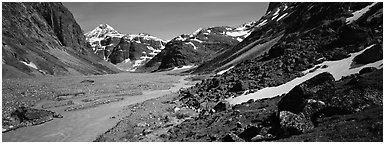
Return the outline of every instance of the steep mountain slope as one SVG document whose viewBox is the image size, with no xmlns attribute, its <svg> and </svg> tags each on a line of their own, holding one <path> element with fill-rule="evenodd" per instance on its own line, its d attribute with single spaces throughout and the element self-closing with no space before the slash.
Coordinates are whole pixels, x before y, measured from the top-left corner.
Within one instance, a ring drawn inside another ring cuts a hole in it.
<svg viewBox="0 0 385 144">
<path fill-rule="evenodd" d="M 328 47 L 329 50 L 334 51 L 333 48 L 350 43 L 356 43 L 365 41 L 370 39 L 370 33 L 367 29 L 357 28 L 354 23 L 363 23 L 362 18 L 351 24 L 347 21 L 355 21 L 352 19 L 356 19 L 360 12 L 354 13 L 352 12 L 363 9 L 369 3 L 363 3 L 350 6 L 346 5 L 340 8 L 332 7 L 328 6 L 329 2 L 324 5 L 318 4 L 311 7 L 307 7 L 290 3 L 285 3 L 278 5 L 275 3 L 271 3 L 265 15 L 257 22 L 254 30 L 249 37 L 234 47 L 224 52 L 210 61 L 206 62 L 198 67 L 193 73 L 206 73 L 219 72 L 228 69 L 245 60 L 257 58 L 263 55 L 269 56 L 267 59 L 283 55 L 290 45 L 285 44 L 298 37 L 301 36 L 305 37 L 305 34 L 310 34 L 306 37 L 314 37 L 314 35 L 321 35 L 318 33 L 323 33 L 322 38 L 328 41 L 316 41 L 322 43 L 322 47 Z M 327 52 L 331 55 L 325 56 L 329 59 L 333 59 L 333 55 L 339 55 L 343 57 L 347 54 L 341 51 L 337 52 Z M 379 17 L 376 13 L 375 17 L 369 18 L 370 22 L 366 22 L 367 24 L 378 23 Z M 298 17 L 296 16 L 302 13 L 304 16 Z M 315 57 L 321 58 L 322 56 L 318 54 Z M 322 53 L 321 50 L 317 50 L 317 53 Z M 331 4 L 335 6 L 339 4 Z M 353 32 L 352 36 L 349 32 Z M 330 42 L 330 46 L 326 45 Z M 339 9 L 343 12 L 338 12 Z M 348 25 L 345 25 L 345 20 Z M 340 40 L 336 40 L 338 37 Z"/>
<path fill-rule="evenodd" d="M 86 39 L 91 46 L 93 51 L 98 55 L 105 60 L 117 65 L 117 69 L 135 71 L 138 67 L 143 65 L 151 59 L 163 49 L 164 49 L 166 42 L 158 38 L 145 33 L 141 33 L 137 35 L 133 34 L 122 34 L 117 31 L 107 24 L 102 24 L 93 30 L 86 33 Z"/>
<path fill-rule="evenodd" d="M 88 49 L 80 27 L 76 22 L 70 12 L 60 3 L 15 3 L 7 2 L 2 4 L 3 9 L 2 30 L 2 66 L 3 78 L 12 77 L 27 77 L 39 75 L 79 75 L 115 73 L 119 71 L 111 65 L 99 58 L 90 51 Z"/>
<path fill-rule="evenodd" d="M 234 46 L 240 42 L 249 35 L 253 28 L 256 22 L 250 22 L 237 27 L 222 26 L 220 27 L 201 28 L 197 30 L 193 33 L 188 35 L 184 34 L 174 38 L 167 43 L 165 49 L 142 67 L 141 70 L 143 71 L 164 70 L 171 69 L 176 67 L 198 65 L 216 56 L 221 52 Z"/>
<path fill-rule="evenodd" d="M 176 141 L 270 141 L 289 137 L 293 135 L 304 134 L 312 136 L 316 134 L 315 130 L 323 130 L 324 140 L 341 141 L 367 140 L 382 141 L 382 122 L 377 117 L 372 119 L 372 116 L 382 115 L 382 104 L 382 100 L 383 36 L 383 10 L 382 3 L 275 3 L 270 5 L 266 14 L 257 22 L 253 32 L 239 44 L 200 66 L 196 69 L 194 73 L 204 73 L 219 72 L 213 78 L 207 79 L 193 87 L 181 91 L 180 100 L 190 107 L 200 112 L 200 116 L 190 121 L 183 123 L 169 131 L 169 140 Z M 356 122 L 360 127 L 347 126 L 346 117 L 356 117 L 361 114 L 368 115 L 367 123 Z M 328 134 L 337 132 L 331 132 L 330 125 L 341 130 L 340 137 L 333 137 Z M 341 129 L 347 129 L 361 131 L 349 134 Z M 330 119 L 337 117 L 338 124 L 334 124 Z M 361 137 L 353 139 L 350 134 L 358 135 Z M 368 130 L 364 127 L 373 127 Z M 314 141 L 318 138 L 309 140 Z"/>
</svg>

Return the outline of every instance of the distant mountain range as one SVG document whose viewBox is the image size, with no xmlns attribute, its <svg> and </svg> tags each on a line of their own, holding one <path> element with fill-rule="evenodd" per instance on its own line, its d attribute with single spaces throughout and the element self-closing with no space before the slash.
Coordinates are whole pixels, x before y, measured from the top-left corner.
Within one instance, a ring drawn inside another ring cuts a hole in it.
<svg viewBox="0 0 385 144">
<path fill-rule="evenodd" d="M 250 22 L 237 27 L 231 27 L 225 26 L 205 28 L 201 28 L 190 34 L 184 34 L 176 37 L 167 42 L 151 35 L 142 33 L 137 35 L 133 34 L 122 34 L 107 24 L 103 24 L 90 31 L 85 34 L 86 39 L 91 46 L 93 51 L 102 58 L 114 64 L 119 68 L 123 70 L 146 72 L 168 70 L 178 67 L 187 66 L 196 66 L 216 56 L 220 52 L 236 45 L 249 35 L 255 26 L 255 22 Z"/>
<path fill-rule="evenodd" d="M 165 48 L 166 42 L 163 40 L 145 33 L 135 34 L 122 34 L 117 31 L 113 28 L 107 24 L 102 24 L 93 30 L 85 33 L 86 39 L 91 46 L 92 47 L 92 51 L 105 60 L 110 62 L 116 65 L 119 69 L 127 71 L 135 71 L 139 67 L 143 65 Z"/>
<path fill-rule="evenodd" d="M 141 70 L 148 71 L 156 71 L 169 70 L 177 67 L 188 66 L 197 66 L 217 56 L 222 52 L 235 46 L 249 35 L 255 26 L 255 22 L 251 22 L 246 24 L 233 28 L 235 27 L 222 26 L 206 28 L 201 28 L 197 30 L 191 34 L 184 34 L 176 37 L 169 41 L 166 45 L 165 49 L 157 55 L 151 60 L 143 66 Z"/>
</svg>

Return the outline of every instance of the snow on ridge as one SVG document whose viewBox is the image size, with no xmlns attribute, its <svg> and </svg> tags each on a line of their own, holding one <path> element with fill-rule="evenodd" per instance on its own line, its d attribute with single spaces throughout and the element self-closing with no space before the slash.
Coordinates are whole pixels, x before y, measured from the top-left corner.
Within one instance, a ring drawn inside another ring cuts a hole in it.
<svg viewBox="0 0 385 144">
<path fill-rule="evenodd" d="M 150 46 L 146 46 L 148 47 L 146 48 L 152 51 L 148 54 L 154 56 L 160 52 L 162 51 L 158 49 L 154 49 L 154 48 Z M 145 53 L 145 52 L 144 51 L 144 53 Z"/>
<path fill-rule="evenodd" d="M 196 31 L 192 33 L 193 34 L 189 36 L 191 37 L 196 36 L 201 30 L 202 32 L 202 28 L 197 29 Z"/>
<path fill-rule="evenodd" d="M 383 61 L 381 60 L 371 63 L 355 68 L 351 68 L 351 64 L 353 63 L 353 59 L 358 55 L 362 53 L 366 50 L 372 47 L 372 45 L 363 50 L 355 53 L 351 53 L 349 57 L 341 60 L 335 61 L 325 61 L 322 63 L 315 66 L 302 72 L 306 75 L 296 78 L 284 84 L 274 87 L 267 87 L 259 90 L 253 93 L 243 94 L 239 96 L 234 98 L 230 98 L 226 99 L 230 104 L 239 104 L 247 101 L 251 99 L 256 100 L 266 98 L 270 98 L 281 95 L 287 93 L 291 90 L 296 86 L 310 79 L 319 74 L 324 72 L 328 72 L 332 74 L 336 81 L 341 79 L 342 77 L 357 73 L 362 69 L 366 67 L 375 67 L 379 69 L 383 67 Z M 327 66 L 326 68 L 322 68 L 323 65 Z M 315 69 L 320 66 L 321 68 Z"/>
<path fill-rule="evenodd" d="M 244 35 L 248 34 L 249 31 L 228 31 L 224 34 L 235 37 L 241 36 L 245 36 Z"/>
<path fill-rule="evenodd" d="M 364 14 L 369 11 L 371 7 L 372 7 L 376 4 L 378 3 L 376 2 L 372 3 L 371 5 L 367 6 L 364 8 L 360 10 L 353 12 L 353 16 L 348 18 L 346 18 L 346 22 L 348 22 L 348 24 L 349 24 L 358 19 Z"/>
<path fill-rule="evenodd" d="M 240 26 L 235 28 L 235 30 L 239 31 L 243 30 L 247 30 L 248 29 L 254 25 L 255 25 L 256 21 L 251 21 L 249 22 L 244 24 Z"/>
<path fill-rule="evenodd" d="M 259 27 L 264 25 L 267 24 L 267 19 L 265 19 L 265 20 L 258 24 L 256 27 Z"/>
<path fill-rule="evenodd" d="M 289 13 L 286 13 L 284 14 L 277 19 L 276 21 L 279 21 L 280 20 L 288 14 Z"/>
<path fill-rule="evenodd" d="M 140 60 L 136 60 L 135 59 L 134 64 L 130 70 L 128 71 L 135 71 L 139 66 L 143 65 L 146 61 L 147 60 L 152 59 L 150 58 L 154 58 L 146 55 L 143 56 L 142 56 L 138 59 Z"/>
<path fill-rule="evenodd" d="M 183 35 L 179 36 L 174 40 L 180 41 L 184 41 L 188 39 L 181 36 Z"/>
<path fill-rule="evenodd" d="M 113 28 L 107 24 L 100 24 L 99 26 L 92 30 L 84 34 L 88 39 L 93 38 L 105 38 L 107 35 L 115 37 L 123 37 L 124 35 L 120 33 Z"/>
<path fill-rule="evenodd" d="M 279 16 L 280 15 L 276 15 L 270 20 L 273 20 Z"/>
<path fill-rule="evenodd" d="M 193 39 L 190 40 L 196 41 L 200 43 L 204 42 L 196 38 Z"/>
<path fill-rule="evenodd" d="M 285 3 L 283 11 L 285 11 L 288 7 Z"/>
<path fill-rule="evenodd" d="M 137 37 L 142 38 L 146 40 L 151 40 L 158 41 L 166 43 L 166 41 L 154 36 L 148 34 L 142 33 L 138 33 L 140 34 L 131 34 L 127 35 L 130 40 L 132 40 Z"/>
<path fill-rule="evenodd" d="M 276 9 L 278 10 L 272 15 L 276 16 L 280 11 L 280 8 Z"/>
</svg>

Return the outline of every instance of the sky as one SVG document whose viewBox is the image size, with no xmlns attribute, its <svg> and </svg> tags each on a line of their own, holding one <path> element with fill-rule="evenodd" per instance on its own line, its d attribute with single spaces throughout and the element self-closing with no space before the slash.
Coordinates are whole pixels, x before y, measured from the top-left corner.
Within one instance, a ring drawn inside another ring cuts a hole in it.
<svg viewBox="0 0 385 144">
<path fill-rule="evenodd" d="M 205 28 L 213 26 L 238 26 L 247 22 L 259 20 L 259 18 L 265 14 L 268 3 L 258 2 L 189 2 L 146 2 L 142 3 L 138 2 L 65 2 L 64 5 L 71 11 L 79 25 L 80 25 L 85 33 L 92 30 L 101 24 L 108 24 L 121 33 L 126 34 L 130 34 L 147 33 L 162 39 L 168 40 L 183 34 L 190 34 L 200 28 Z"/>
</svg>

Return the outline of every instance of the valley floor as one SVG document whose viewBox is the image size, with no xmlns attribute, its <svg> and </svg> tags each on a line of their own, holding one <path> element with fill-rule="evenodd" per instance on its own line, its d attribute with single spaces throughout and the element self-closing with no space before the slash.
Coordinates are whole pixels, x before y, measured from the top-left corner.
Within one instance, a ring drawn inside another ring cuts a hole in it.
<svg viewBox="0 0 385 144">
<path fill-rule="evenodd" d="M 149 74 L 133 73 L 122 73 L 111 75 L 89 76 L 39 78 L 27 79 L 3 79 L 3 132 L 6 126 L 4 118 L 10 118 L 10 113 L 15 110 L 18 106 L 24 106 L 53 111 L 64 117 L 59 119 L 56 118 L 51 121 L 38 125 L 23 127 L 3 133 L 2 135 L 4 142 L 11 141 L 70 141 L 74 142 L 83 141 L 94 141 L 98 135 L 103 133 L 130 114 L 130 112 L 125 110 L 127 106 L 136 104 L 151 99 L 177 92 L 181 88 L 185 87 L 192 82 L 185 81 L 185 76 L 170 75 L 169 73 L 153 73 Z"/>
</svg>

